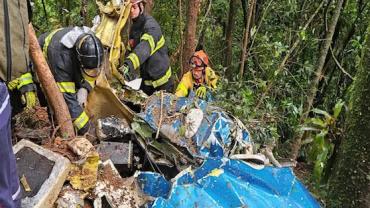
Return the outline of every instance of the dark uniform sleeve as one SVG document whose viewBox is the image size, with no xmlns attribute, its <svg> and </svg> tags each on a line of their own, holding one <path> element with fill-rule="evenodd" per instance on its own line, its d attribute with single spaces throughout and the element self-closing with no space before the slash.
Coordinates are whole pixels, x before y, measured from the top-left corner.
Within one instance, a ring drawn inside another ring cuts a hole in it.
<svg viewBox="0 0 370 208">
<path fill-rule="evenodd" d="M 48 33 L 44 33 L 42 34 L 38 37 L 38 41 L 41 49 L 42 51 L 45 44 L 45 41 L 46 37 L 50 34 Z"/>
<path fill-rule="evenodd" d="M 79 132 L 77 133 L 81 135 L 87 132 L 90 126 L 89 118 L 84 110 L 79 104 L 77 100 L 77 94 L 75 93 L 68 93 L 64 92 L 63 95 L 64 98 L 68 107 L 69 111 L 73 121 L 73 124 Z"/>
<path fill-rule="evenodd" d="M 142 64 L 157 50 L 162 47 L 164 43 L 164 39 L 163 38 L 163 43 L 162 45 L 161 40 L 162 36 L 160 28 L 157 22 L 154 21 L 154 19 L 148 19 L 144 26 L 144 30 L 140 39 L 140 42 L 134 49 L 127 57 L 124 62 L 130 67 L 130 70 L 135 70 L 140 68 L 141 64 Z"/>
</svg>

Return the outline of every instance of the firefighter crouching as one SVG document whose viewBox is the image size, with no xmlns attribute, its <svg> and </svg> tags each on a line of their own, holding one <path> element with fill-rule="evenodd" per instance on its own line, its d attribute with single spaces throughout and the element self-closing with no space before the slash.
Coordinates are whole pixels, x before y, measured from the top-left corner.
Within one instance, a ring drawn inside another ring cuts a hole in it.
<svg viewBox="0 0 370 208">
<path fill-rule="evenodd" d="M 71 116 L 73 120 L 73 124 L 78 131 L 78 134 L 84 134 L 90 129 L 91 131 L 89 118 L 84 109 L 88 94 L 91 91 L 95 84 L 96 79 L 100 72 L 100 68 L 102 65 L 104 53 L 102 43 L 93 33 L 88 27 L 69 27 L 55 30 L 49 33 L 41 35 L 38 40 L 57 84 L 62 93 L 68 107 Z"/>
</svg>

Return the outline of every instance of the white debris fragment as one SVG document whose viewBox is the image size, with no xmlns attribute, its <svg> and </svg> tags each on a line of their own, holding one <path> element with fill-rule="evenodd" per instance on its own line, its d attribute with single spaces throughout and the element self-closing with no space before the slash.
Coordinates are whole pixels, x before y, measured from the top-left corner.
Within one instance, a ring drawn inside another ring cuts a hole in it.
<svg viewBox="0 0 370 208">
<path fill-rule="evenodd" d="M 191 109 L 185 119 L 185 127 L 186 125 L 185 137 L 189 139 L 193 137 L 195 135 L 199 128 L 202 122 L 203 118 L 203 111 L 200 109 L 193 108 L 195 109 Z"/>
</svg>

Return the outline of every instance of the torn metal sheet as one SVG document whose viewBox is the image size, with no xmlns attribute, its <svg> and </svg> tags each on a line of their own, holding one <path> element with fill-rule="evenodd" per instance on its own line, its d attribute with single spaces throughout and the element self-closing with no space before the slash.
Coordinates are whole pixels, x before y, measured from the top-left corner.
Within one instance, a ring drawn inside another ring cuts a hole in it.
<svg viewBox="0 0 370 208">
<path fill-rule="evenodd" d="M 230 115 L 220 108 L 213 106 L 202 100 L 195 98 L 188 98 L 184 97 L 178 98 L 174 95 L 165 93 L 163 99 L 163 103 L 158 95 L 153 95 L 149 98 L 144 111 L 137 115 L 142 119 L 152 128 L 154 132 L 158 129 L 160 114 L 160 107 L 163 106 L 163 120 L 160 129 L 161 136 L 167 139 L 177 145 L 186 148 L 189 153 L 195 157 L 205 158 L 212 157 L 227 157 L 233 154 L 244 153 L 253 145 L 249 132 L 241 122 L 236 118 Z M 187 118 L 188 115 L 191 115 L 200 110 L 203 112 L 203 117 L 200 123 L 198 118 Z M 190 120 L 196 122 L 194 125 L 189 123 Z"/>
<path fill-rule="evenodd" d="M 194 158 L 186 152 L 182 151 L 174 145 L 170 141 L 166 140 L 155 140 L 151 137 L 154 133 L 150 126 L 146 123 L 144 121 L 138 120 L 140 118 L 134 118 L 135 122 L 131 124 L 133 130 L 137 133 L 138 137 L 135 137 L 140 146 L 145 150 L 146 154 L 150 160 L 155 162 L 158 164 L 164 164 L 162 159 L 166 158 L 165 165 L 169 167 L 176 165 L 178 169 L 182 170 L 190 165 L 194 165 L 195 163 Z M 168 164 L 169 161 L 173 164 Z"/>
<path fill-rule="evenodd" d="M 101 118 L 97 120 L 97 135 L 100 140 L 104 140 L 110 138 L 121 138 L 128 134 L 133 133 L 127 120 L 123 118 L 113 117 L 115 116 L 108 116 L 110 117 Z"/>
<path fill-rule="evenodd" d="M 109 159 L 114 163 L 112 164 L 124 165 L 122 164 L 128 165 L 130 168 L 133 162 L 133 148 L 132 143 L 130 140 L 129 143 L 111 142 L 102 142 L 97 146 L 97 150 L 99 153 L 100 157 L 102 161 L 105 161 Z"/>
<path fill-rule="evenodd" d="M 315 200 L 299 180 L 293 175 L 293 171 L 289 168 L 278 168 L 268 167 L 258 170 L 253 168 L 243 161 L 223 158 L 224 159 L 207 159 L 202 166 L 194 170 L 190 168 L 185 170 L 172 180 L 172 183 L 160 178 L 156 173 L 141 172 L 137 175 L 137 179 L 143 189 L 143 192 L 154 197 L 158 197 L 147 207 L 159 207 L 164 208 L 169 207 L 173 208 L 186 207 L 246 207 L 250 208 L 271 207 L 279 208 L 284 207 L 312 208 L 320 207 L 319 203 Z M 167 188 L 171 185 L 171 189 Z"/>
<path fill-rule="evenodd" d="M 137 183 L 138 181 L 139 186 L 144 193 L 152 197 L 157 197 L 164 196 L 168 194 L 171 188 L 171 183 L 166 180 L 161 174 L 152 172 L 137 172 L 137 175 L 133 176 L 137 178 Z"/>
</svg>

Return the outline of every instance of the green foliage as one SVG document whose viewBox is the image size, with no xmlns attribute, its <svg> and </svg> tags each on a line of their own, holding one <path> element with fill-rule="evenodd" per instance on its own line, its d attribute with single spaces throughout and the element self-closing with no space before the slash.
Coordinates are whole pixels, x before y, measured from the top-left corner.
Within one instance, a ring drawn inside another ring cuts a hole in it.
<svg viewBox="0 0 370 208">
<path fill-rule="evenodd" d="M 328 160 L 333 155 L 334 145 L 330 139 L 334 137 L 329 135 L 336 131 L 336 122 L 343 108 L 344 102 L 340 100 L 336 104 L 332 110 L 333 111 L 332 115 L 325 111 L 316 108 L 311 111 L 317 116 L 312 118 L 311 118 L 306 121 L 302 129 L 304 131 L 306 131 L 310 134 L 304 143 L 310 145 L 307 149 L 308 153 L 308 160 L 314 164 L 312 179 L 315 185 L 315 187 L 318 191 L 320 185 L 322 181 L 322 175 L 325 168 Z"/>
<path fill-rule="evenodd" d="M 33 16 L 32 20 L 33 24 L 37 30 L 37 33 L 40 34 L 45 32 L 49 32 L 53 30 L 61 27 L 74 26 L 82 26 L 84 21 L 80 14 L 81 6 L 81 0 L 72 1 L 66 0 L 61 1 L 59 0 L 44 0 L 44 5 L 42 4 L 42 0 L 35 0 L 33 5 Z M 91 22 L 94 16 L 98 15 L 98 10 L 95 1 L 88 1 L 87 10 L 87 22 L 90 24 L 86 26 L 91 26 Z M 45 10 L 43 9 L 45 5 Z"/>
</svg>

